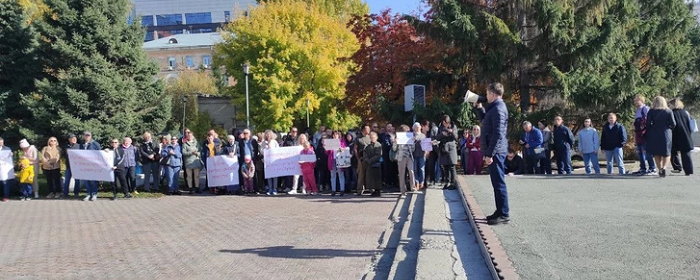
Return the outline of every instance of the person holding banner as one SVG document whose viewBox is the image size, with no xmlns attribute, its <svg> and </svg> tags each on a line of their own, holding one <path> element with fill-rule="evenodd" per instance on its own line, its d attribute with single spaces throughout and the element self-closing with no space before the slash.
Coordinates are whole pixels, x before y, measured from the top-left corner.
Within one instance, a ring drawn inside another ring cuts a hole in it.
<svg viewBox="0 0 700 280">
<path fill-rule="evenodd" d="M 33 167 L 34 172 L 39 171 L 39 155 L 38 151 L 34 145 L 30 145 L 26 139 L 22 139 L 20 142 L 20 147 L 23 151 L 23 157 L 28 159 Z M 39 191 L 38 180 L 33 180 L 32 187 L 33 192 L 34 190 L 34 196 L 37 200 L 39 197 Z"/>
<path fill-rule="evenodd" d="M 316 162 L 310 161 L 303 161 L 300 157 L 300 167 L 301 167 L 304 184 L 309 195 L 315 195 L 318 191 L 316 185 L 315 175 L 314 170 Z M 299 155 L 303 156 L 315 156 L 314 149 L 304 133 L 300 137 L 300 142 L 303 148 Z"/>
<path fill-rule="evenodd" d="M 114 153 L 114 157 L 112 170 L 114 170 L 114 175 L 115 179 L 113 185 L 113 197 L 109 200 L 115 201 L 117 198 L 117 193 L 119 188 L 121 188 L 125 198 L 131 198 L 127 181 L 125 164 L 126 160 L 125 150 L 120 149 L 119 140 L 115 138 L 116 139 L 111 140 L 111 149 L 107 149 L 106 151 Z"/>
<path fill-rule="evenodd" d="M 202 161 L 200 157 L 200 148 L 195 137 L 191 132 L 186 136 L 188 141 L 184 141 L 181 147 L 182 153 L 184 160 L 184 166 L 186 175 L 185 179 L 187 183 L 186 185 L 189 186 L 189 194 L 193 194 L 195 192 L 198 194 L 202 192 L 199 186 L 200 182 L 199 178 L 199 174 L 203 166 Z"/>
<path fill-rule="evenodd" d="M 338 149 L 334 149 L 326 147 L 326 143 L 323 144 L 326 149 L 327 161 L 328 168 L 330 172 L 331 182 L 331 189 L 332 193 L 331 196 L 336 196 L 337 185 L 336 178 L 338 178 L 340 182 L 340 196 L 343 196 L 345 191 L 345 168 L 349 166 L 341 167 L 337 167 L 340 162 L 336 160 L 336 156 L 343 154 L 343 149 L 346 149 L 345 141 L 339 141 L 342 134 L 341 132 L 336 130 L 332 134 L 332 140 L 337 140 L 338 147 L 332 147 Z"/>
<path fill-rule="evenodd" d="M 87 201 L 93 201 L 97 200 L 98 185 L 97 181 L 93 181 L 81 180 L 80 183 L 85 183 L 87 192 L 86 197 L 82 200 Z M 88 131 L 83 132 L 84 139 L 84 143 L 81 144 L 80 147 L 81 150 L 94 150 L 98 151 L 102 149 L 98 143 L 92 139 L 92 134 Z"/>
<path fill-rule="evenodd" d="M 12 153 L 11 148 L 4 145 L 4 139 L 0 136 L 0 164 L 4 165 L 3 172 L 4 174 L 1 174 L 0 184 L 4 185 L 3 186 L 3 197 L 2 201 L 6 203 L 9 199 L 11 186 L 12 186 L 12 181 L 14 174 L 12 158 Z M 6 170 L 8 173 L 4 173 Z"/>
<path fill-rule="evenodd" d="M 415 143 L 409 139 L 409 142 L 405 144 L 398 144 L 397 138 L 393 138 L 392 148 L 396 153 L 396 159 L 398 163 L 398 167 L 399 181 L 400 192 L 402 196 L 406 194 L 407 189 L 406 182 L 406 172 L 408 169 L 409 181 L 411 191 L 415 191 L 415 179 L 413 167 L 414 166 L 413 159 L 414 161 L 413 154 L 415 150 Z M 409 131 L 409 127 L 405 125 L 401 125 L 398 131 L 405 133 Z"/>
<path fill-rule="evenodd" d="M 413 163 L 413 169 L 415 180 L 415 185 L 418 190 L 424 189 L 425 177 L 425 160 L 429 153 L 423 149 L 422 143 L 426 137 L 422 131 L 422 127 L 420 123 L 417 122 L 413 124 L 414 140 Z"/>
<path fill-rule="evenodd" d="M 206 141 L 202 146 L 202 160 L 204 164 L 204 168 L 207 169 L 207 158 L 211 157 L 215 157 L 221 153 L 221 148 L 220 141 L 216 141 L 217 137 L 215 132 L 210 131 L 207 135 Z M 210 187 L 210 193 L 215 195 L 219 193 L 218 191 L 218 187 Z M 205 181 L 207 182 L 206 186 L 208 186 L 208 177 Z"/>
<path fill-rule="evenodd" d="M 165 173 L 168 183 L 168 195 L 180 195 L 181 193 L 179 190 L 179 174 L 181 170 L 182 164 L 182 155 L 181 148 L 178 143 L 178 139 L 176 136 L 172 136 L 170 145 L 166 146 L 166 148 L 160 151 L 161 158 L 168 164 L 165 167 Z"/>
<path fill-rule="evenodd" d="M 298 129 L 297 127 L 292 127 L 288 135 L 284 137 L 283 142 L 283 147 L 299 146 Z M 289 176 L 285 178 L 285 182 L 286 190 L 288 194 L 297 194 L 297 191 L 300 179 L 300 175 L 292 175 L 294 176 Z M 306 192 L 302 186 L 302 193 L 305 194 Z"/>
<path fill-rule="evenodd" d="M 41 156 L 42 167 L 43 172 L 46 177 L 50 193 L 46 198 L 50 199 L 55 198 L 60 198 L 62 192 L 60 179 L 60 166 L 61 150 L 58 146 L 57 138 L 51 136 L 48 141 L 47 146 L 42 149 Z"/>
<path fill-rule="evenodd" d="M 277 135 L 271 131 L 273 130 L 266 130 L 264 133 L 264 139 L 260 146 L 263 151 L 260 155 L 264 155 L 264 151 L 274 149 L 280 147 L 276 139 Z M 277 195 L 278 177 L 268 178 L 267 181 L 267 195 Z"/>
<path fill-rule="evenodd" d="M 65 158 L 65 164 L 66 168 L 64 176 L 63 189 L 63 197 L 67 199 L 69 192 L 70 183 L 72 179 L 72 172 L 70 166 L 70 160 L 68 156 L 68 150 L 73 149 L 79 149 L 80 145 L 77 142 L 77 138 L 75 134 L 70 134 L 67 139 L 68 143 L 64 146 L 63 153 L 63 158 Z M 78 198 L 80 190 L 80 185 L 78 181 L 74 181 L 74 197 Z"/>
<path fill-rule="evenodd" d="M 234 135 L 227 135 L 227 142 L 223 146 L 221 151 L 221 155 L 228 156 L 231 158 L 237 158 L 239 149 L 238 144 Z M 227 194 L 232 194 L 240 192 L 240 186 L 235 184 L 226 186 Z M 238 168 L 234 171 L 238 173 Z"/>
</svg>

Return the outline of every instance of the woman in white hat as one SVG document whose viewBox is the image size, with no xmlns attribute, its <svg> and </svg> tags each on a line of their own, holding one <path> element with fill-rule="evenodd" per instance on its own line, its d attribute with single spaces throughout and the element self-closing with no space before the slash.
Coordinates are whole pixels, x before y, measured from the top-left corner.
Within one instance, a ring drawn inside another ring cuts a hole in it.
<svg viewBox="0 0 700 280">
<path fill-rule="evenodd" d="M 34 167 L 34 170 L 39 170 L 38 151 L 34 145 L 30 145 L 26 139 L 22 139 L 19 143 L 21 148 L 23 152 L 24 158 L 27 158 Z M 38 180 L 34 180 L 32 188 L 33 187 L 35 199 L 39 199 L 39 191 Z"/>
</svg>

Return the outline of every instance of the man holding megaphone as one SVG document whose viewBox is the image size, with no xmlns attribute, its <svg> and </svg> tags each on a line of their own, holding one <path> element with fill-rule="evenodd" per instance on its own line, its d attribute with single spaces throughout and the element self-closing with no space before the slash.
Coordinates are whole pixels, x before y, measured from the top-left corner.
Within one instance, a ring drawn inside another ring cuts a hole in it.
<svg viewBox="0 0 700 280">
<path fill-rule="evenodd" d="M 481 142 L 482 153 L 485 163 L 488 167 L 491 180 L 494 191 L 496 206 L 496 210 L 493 214 L 486 217 L 488 224 L 494 225 L 510 222 L 509 213 L 507 187 L 505 181 L 505 161 L 508 150 L 507 132 L 508 116 L 508 111 L 505 102 L 501 99 L 504 92 L 503 84 L 497 83 L 490 83 L 487 88 L 487 96 L 484 98 L 468 90 L 465 96 L 465 103 L 469 102 L 474 104 L 477 110 L 477 114 L 482 121 Z M 481 104 L 485 101 L 489 102 L 485 106 Z"/>
</svg>

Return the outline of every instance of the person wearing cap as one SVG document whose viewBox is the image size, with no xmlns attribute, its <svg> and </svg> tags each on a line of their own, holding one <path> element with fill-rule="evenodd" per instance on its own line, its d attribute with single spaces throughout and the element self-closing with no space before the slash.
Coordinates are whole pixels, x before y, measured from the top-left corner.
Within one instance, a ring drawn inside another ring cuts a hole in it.
<svg viewBox="0 0 700 280">
<path fill-rule="evenodd" d="M 1 136 L 0 139 L 0 151 L 2 151 L 9 152 L 2 156 L 6 156 L 6 158 L 5 158 L 0 159 L 4 162 L 12 162 L 12 149 L 4 145 L 4 140 Z M 0 182 L 3 186 L 3 197 L 2 201 L 5 202 L 9 200 L 10 191 L 12 184 L 11 180 L 6 180 L 4 181 L 0 181 Z"/>
<path fill-rule="evenodd" d="M 147 192 L 156 191 L 159 189 L 160 181 L 160 176 L 161 175 L 157 174 L 159 166 L 159 159 L 156 157 L 159 153 L 158 143 L 153 142 L 151 133 L 147 131 L 143 135 L 143 142 L 140 147 L 139 150 L 141 162 L 143 168 L 144 180 L 144 190 Z M 133 190 L 135 194 L 139 194 L 136 190 Z M 151 188 L 151 181 L 153 184 L 153 188 Z"/>
<path fill-rule="evenodd" d="M 81 180 L 80 183 L 85 184 L 87 193 L 85 198 L 82 200 L 87 201 L 93 201 L 97 200 L 98 185 L 97 181 L 93 181 Z M 91 132 L 87 131 L 83 132 L 84 142 L 80 146 L 80 150 L 97 150 L 97 151 L 101 150 L 100 144 L 93 140 Z"/>
<path fill-rule="evenodd" d="M 30 163 L 33 167 L 33 170 L 39 170 L 39 153 L 37 149 L 34 145 L 30 145 L 26 139 L 22 139 L 20 142 L 20 147 L 23 152 L 23 157 L 28 159 Z M 34 193 L 34 196 L 37 200 L 39 197 L 39 191 L 38 180 L 33 180 L 32 185 L 32 189 Z"/>
<path fill-rule="evenodd" d="M 68 150 L 73 149 L 80 149 L 80 145 L 77 142 L 77 138 L 75 134 L 69 134 L 67 138 L 68 142 L 62 150 L 63 154 L 63 158 L 65 158 L 65 164 L 66 168 L 64 176 L 63 189 L 63 198 L 67 198 L 69 193 L 69 189 L 70 183 L 72 179 L 72 174 L 70 166 L 70 160 L 68 154 Z M 79 182 L 74 182 L 74 196 L 77 198 L 79 195 L 80 190 L 80 186 Z"/>
</svg>

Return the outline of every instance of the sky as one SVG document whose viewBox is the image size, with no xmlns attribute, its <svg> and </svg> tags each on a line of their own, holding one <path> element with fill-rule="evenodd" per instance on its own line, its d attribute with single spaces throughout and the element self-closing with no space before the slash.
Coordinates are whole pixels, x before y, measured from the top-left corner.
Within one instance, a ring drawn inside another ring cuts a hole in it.
<svg viewBox="0 0 700 280">
<path fill-rule="evenodd" d="M 387 8 L 391 8 L 392 13 L 409 14 L 413 12 L 417 11 L 421 3 L 421 0 L 365 0 L 368 4 L 370 8 L 370 13 L 378 13 L 383 10 Z"/>
</svg>

